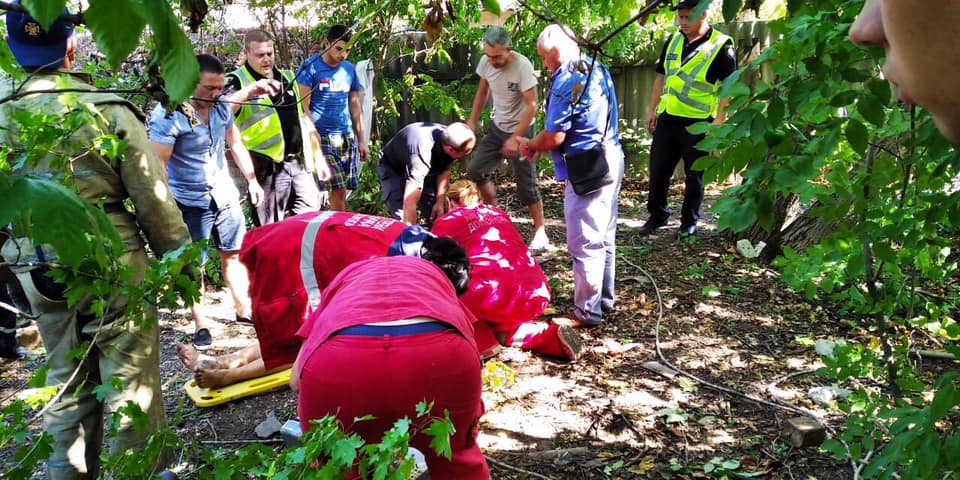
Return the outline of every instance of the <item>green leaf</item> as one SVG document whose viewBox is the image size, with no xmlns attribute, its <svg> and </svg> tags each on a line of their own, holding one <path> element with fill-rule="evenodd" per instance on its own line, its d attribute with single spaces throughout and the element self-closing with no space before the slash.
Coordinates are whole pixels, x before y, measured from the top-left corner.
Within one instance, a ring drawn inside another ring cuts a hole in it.
<svg viewBox="0 0 960 480">
<path fill-rule="evenodd" d="M 768 122 L 772 125 L 776 125 L 780 123 L 784 117 L 785 111 L 785 105 L 782 99 L 778 97 L 774 97 L 769 102 L 767 106 L 767 116 Z"/>
<path fill-rule="evenodd" d="M 445 419 L 434 419 L 428 427 L 422 432 L 432 437 L 430 443 L 430 447 L 440 455 L 450 460 L 452 457 L 452 452 L 450 444 L 450 438 L 456 431 L 450 418 L 448 410 L 444 410 Z"/>
<path fill-rule="evenodd" d="M 743 5 L 743 0 L 724 0 L 722 8 L 723 13 L 724 21 L 728 23 L 734 21 L 737 15 L 741 9 Z"/>
<path fill-rule="evenodd" d="M 840 92 L 833 97 L 830 101 L 830 105 L 836 107 L 844 107 L 851 104 L 856 101 L 859 95 L 859 92 L 849 90 Z"/>
<path fill-rule="evenodd" d="M 922 438 L 915 451 L 916 457 L 915 467 L 918 471 L 918 475 L 910 478 L 929 478 L 936 472 L 940 462 L 940 458 L 941 438 L 933 431 L 929 431 Z"/>
<path fill-rule="evenodd" d="M 501 13 L 501 9 L 499 0 L 482 0 L 483 9 L 489 12 L 494 15 L 499 16 Z"/>
<path fill-rule="evenodd" d="M 879 100 L 881 104 L 886 104 L 890 101 L 891 95 L 891 88 L 889 82 L 885 80 L 875 78 L 867 82 L 867 89 Z"/>
<path fill-rule="evenodd" d="M 34 388 L 39 388 L 46 385 L 46 380 L 50 365 L 49 363 L 45 363 L 35 371 L 32 376 L 27 385 Z"/>
<path fill-rule="evenodd" d="M 98 402 L 103 402 L 106 395 L 113 391 L 120 392 L 123 388 L 122 380 L 118 377 L 112 377 L 109 383 L 100 384 L 94 387 L 93 391 Z"/>
<path fill-rule="evenodd" d="M 949 381 L 937 391 L 931 403 L 929 412 L 930 420 L 935 422 L 940 420 L 945 416 L 955 407 L 960 403 L 960 393 L 953 382 Z"/>
<path fill-rule="evenodd" d="M 76 265 L 91 255 L 94 250 L 94 242 L 101 244 L 122 245 L 119 234 L 101 210 L 94 208 L 79 198 L 77 194 L 54 181 L 30 177 L 19 177 L 7 190 L 0 184 L 0 198 L 4 198 L 5 202 L 0 202 L 0 224 L 8 224 L 18 215 L 29 215 L 33 218 L 43 219 L 44 228 L 37 228 L 28 233 L 36 243 L 51 245 L 65 264 Z"/>
<path fill-rule="evenodd" d="M 23 0 L 21 3 L 27 10 L 33 18 L 37 20 L 46 31 L 61 13 L 66 4 L 66 0 Z"/>
<path fill-rule="evenodd" d="M 417 403 L 416 408 L 417 417 L 421 417 L 423 416 L 432 409 L 432 401 L 429 405 L 426 401 L 422 401 Z"/>
<path fill-rule="evenodd" d="M 0 70 L 18 81 L 22 76 L 24 72 L 10 50 L 8 43 L 5 41 L 0 41 Z"/>
<path fill-rule="evenodd" d="M 357 455 L 357 450 L 364 445 L 363 439 L 354 434 L 347 438 L 338 439 L 330 449 L 330 460 L 348 469 L 355 462 Z"/>
<path fill-rule="evenodd" d="M 633 9 L 636 5 L 636 2 L 623 1 L 619 2 L 616 8 L 616 12 L 615 19 L 617 23 L 623 23 L 629 20 L 633 15 Z"/>
<path fill-rule="evenodd" d="M 739 460 L 733 459 L 727 459 L 722 462 L 721 465 L 724 469 L 729 470 L 735 470 L 739 468 L 741 464 L 740 464 Z"/>
<path fill-rule="evenodd" d="M 692 19 L 698 18 L 705 13 L 713 2 L 713 0 L 706 1 L 702 1 L 697 4 L 692 10 L 690 17 Z"/>
<path fill-rule="evenodd" d="M 355 417 L 353 420 L 354 423 L 375 420 L 376 418 L 377 417 L 371 414 L 367 414 L 361 417 Z"/>
<path fill-rule="evenodd" d="M 140 9 L 135 7 L 130 0 L 91 0 L 90 6 L 84 13 L 84 19 L 92 34 L 97 46 L 106 56 L 108 61 L 113 68 L 117 68 L 138 45 L 146 23 L 139 13 Z"/>
<path fill-rule="evenodd" d="M 719 297 L 721 294 L 720 290 L 717 286 L 713 285 L 707 285 L 702 288 L 701 292 L 704 297 L 711 298 Z"/>
<path fill-rule="evenodd" d="M 199 67 L 196 61 L 193 45 L 180 27 L 167 2 L 152 0 L 139 0 L 142 6 L 141 12 L 154 35 L 154 51 L 160 66 L 166 89 L 172 103 L 180 103 L 186 100 L 194 93 L 196 86 L 199 82 Z"/>
<path fill-rule="evenodd" d="M 885 122 L 885 114 L 882 104 L 872 95 L 862 95 L 857 103 L 857 111 L 868 121 L 878 127 L 882 127 Z"/>
<path fill-rule="evenodd" d="M 848 119 L 848 120 L 845 132 L 848 141 L 852 148 L 859 154 L 863 155 L 867 151 L 869 134 L 865 126 L 859 121 L 853 118 Z"/>
</svg>

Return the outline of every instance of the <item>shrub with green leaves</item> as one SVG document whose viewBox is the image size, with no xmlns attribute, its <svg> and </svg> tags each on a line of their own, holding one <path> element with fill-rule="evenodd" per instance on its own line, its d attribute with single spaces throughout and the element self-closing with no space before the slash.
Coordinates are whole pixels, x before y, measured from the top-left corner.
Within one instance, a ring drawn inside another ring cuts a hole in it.
<svg viewBox="0 0 960 480">
<path fill-rule="evenodd" d="M 933 341 L 956 355 L 960 331 L 954 319 L 958 297 L 953 282 L 957 268 L 952 239 L 960 229 L 960 198 L 950 185 L 960 166 L 958 153 L 940 136 L 928 114 L 892 103 L 890 85 L 879 76 L 882 51 L 857 48 L 846 39 L 848 30 L 863 1 L 790 2 L 788 17 L 770 25 L 782 38 L 726 82 L 720 93 L 731 98 L 729 119 L 724 125 L 696 128 L 709 134 L 700 147 L 715 154 L 698 162 L 708 181 L 717 181 L 737 172 L 744 182 L 727 190 L 714 208 L 719 215 L 718 226 L 736 236 L 763 234 L 786 283 L 814 299 L 829 299 L 841 313 L 855 317 L 863 328 L 861 337 L 837 346 L 819 374 L 851 385 L 856 391 L 838 407 L 848 415 L 845 429 L 824 449 L 851 460 L 864 478 L 942 478 L 956 474 L 960 448 L 958 437 L 956 375 L 947 373 L 934 383 L 919 371 L 911 353 L 913 333 L 921 327 Z M 767 68 L 774 74 L 750 91 L 737 78 Z M 817 225 L 821 233 L 807 246 L 794 240 L 811 231 L 797 226 Z M 945 301 L 929 296 L 930 289 L 947 293 Z"/>
</svg>

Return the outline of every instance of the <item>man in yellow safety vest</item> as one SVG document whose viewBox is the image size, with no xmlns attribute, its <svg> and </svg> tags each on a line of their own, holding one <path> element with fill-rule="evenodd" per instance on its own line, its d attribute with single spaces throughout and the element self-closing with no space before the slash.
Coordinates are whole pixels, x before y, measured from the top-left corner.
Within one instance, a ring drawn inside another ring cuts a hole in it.
<svg viewBox="0 0 960 480">
<path fill-rule="evenodd" d="M 227 75 L 228 101 L 236 116 L 235 120 L 245 145 L 251 153 L 257 177 L 264 190 L 264 200 L 255 210 L 254 221 L 257 226 L 282 220 L 289 210 L 293 215 L 319 210 L 319 190 L 311 172 L 315 171 L 321 180 L 329 179 L 329 170 L 319 151 L 319 141 L 311 120 L 303 115 L 300 94 L 293 71 L 275 68 L 275 51 L 272 37 L 264 30 L 250 30 L 244 36 L 244 55 L 246 63 Z"/>
<path fill-rule="evenodd" d="M 638 232 L 642 235 L 649 235 L 666 223 L 671 212 L 667 205 L 667 197 L 672 175 L 681 156 L 684 162 L 685 178 L 684 200 L 681 209 L 681 222 L 678 235 L 685 236 L 695 235 L 704 193 L 702 180 L 703 172 L 692 168 L 693 164 L 706 153 L 694 147 L 704 138 L 704 134 L 691 134 L 687 128 L 698 122 L 723 122 L 726 101 L 718 98 L 719 84 L 737 69 L 737 63 L 732 39 L 711 27 L 703 14 L 693 19 L 691 15 L 699 0 L 680 0 L 675 8 L 680 30 L 667 41 L 661 53 L 646 119 L 647 129 L 653 136 L 649 165 L 650 187 L 647 206 L 650 217 Z"/>
</svg>

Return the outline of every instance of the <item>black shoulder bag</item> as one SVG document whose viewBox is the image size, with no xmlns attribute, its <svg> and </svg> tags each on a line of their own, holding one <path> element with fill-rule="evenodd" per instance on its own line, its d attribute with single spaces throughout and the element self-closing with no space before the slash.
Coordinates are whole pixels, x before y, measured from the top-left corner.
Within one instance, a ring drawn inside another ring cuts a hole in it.
<svg viewBox="0 0 960 480">
<path fill-rule="evenodd" d="M 564 155 L 568 173 L 568 178 L 574 191 L 578 195 L 587 195 L 596 191 L 605 186 L 615 182 L 610 173 L 608 163 L 605 157 L 604 143 L 609 124 L 612 107 L 609 93 L 606 93 L 608 104 L 608 114 L 603 135 L 597 145 L 588 150 Z M 591 70 L 587 77 L 584 91 L 589 90 L 589 82 L 596 65 L 591 65 Z M 579 103 L 583 96 L 582 93 L 577 102 Z"/>
</svg>

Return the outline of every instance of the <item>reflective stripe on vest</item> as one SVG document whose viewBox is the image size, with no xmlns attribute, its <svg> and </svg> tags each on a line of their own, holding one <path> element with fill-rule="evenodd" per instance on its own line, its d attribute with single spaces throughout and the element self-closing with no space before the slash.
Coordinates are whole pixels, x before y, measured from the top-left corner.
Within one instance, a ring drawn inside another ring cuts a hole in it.
<svg viewBox="0 0 960 480">
<path fill-rule="evenodd" d="M 276 162 L 281 162 L 284 156 L 285 148 L 280 120 L 273 102 L 269 97 L 264 96 L 255 101 L 244 104 L 237 115 L 235 121 L 238 129 L 240 130 L 243 142 L 248 149 L 268 156 Z M 280 73 L 287 85 L 291 85 L 296 99 L 298 114 L 302 114 L 302 108 L 299 89 L 295 82 L 292 71 L 280 69 Z M 231 73 L 239 79 L 242 89 L 256 81 L 244 65 Z"/>
<path fill-rule="evenodd" d="M 319 306 L 321 298 L 321 290 L 318 283 L 314 267 L 314 254 L 318 233 L 320 228 L 324 222 L 334 215 L 336 211 L 328 210 L 321 213 L 309 221 L 303 234 L 301 241 L 300 264 L 300 272 L 305 291 L 307 295 L 310 311 L 316 310 Z"/>
<path fill-rule="evenodd" d="M 687 62 L 683 63 L 683 33 L 676 33 L 668 46 L 664 62 L 665 79 L 663 96 L 658 109 L 658 113 L 666 112 L 675 116 L 702 119 L 717 115 L 719 84 L 711 84 L 706 81 L 706 74 L 709 66 L 720 52 L 722 47 L 731 38 L 717 30 L 713 30 L 709 39 L 698 46 Z"/>
</svg>

